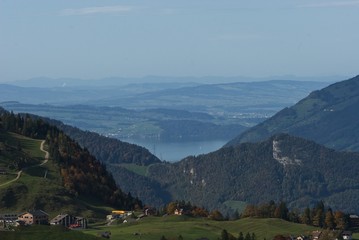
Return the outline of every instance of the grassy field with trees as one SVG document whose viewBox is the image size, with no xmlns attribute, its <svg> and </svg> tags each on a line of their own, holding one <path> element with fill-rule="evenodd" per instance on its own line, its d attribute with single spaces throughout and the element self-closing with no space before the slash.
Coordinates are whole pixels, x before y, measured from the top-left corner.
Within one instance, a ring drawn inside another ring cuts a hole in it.
<svg viewBox="0 0 359 240">
<path fill-rule="evenodd" d="M 297 236 L 301 235 L 310 236 L 313 231 L 322 229 L 302 224 L 291 223 L 280 219 L 270 218 L 243 218 L 239 220 L 231 221 L 216 221 L 205 218 L 196 218 L 185 216 L 166 215 L 162 217 L 147 217 L 139 220 L 127 223 L 120 221 L 115 222 L 110 226 L 104 225 L 104 223 L 92 224 L 89 229 L 83 230 L 69 230 L 61 227 L 47 226 L 35 226 L 18 228 L 14 231 L 4 232 L 0 232 L 0 240 L 32 240 L 45 239 L 58 240 L 67 239 L 86 240 L 105 239 L 100 237 L 102 233 L 108 233 L 111 239 L 123 239 L 134 240 L 138 239 L 155 240 L 165 239 L 172 240 L 189 239 L 187 240 L 206 238 L 211 240 L 224 239 L 228 236 L 228 239 L 241 239 L 241 235 L 243 240 L 265 240 L 263 239 L 272 240 L 278 235 L 287 236 Z M 333 230 L 322 230 L 325 236 L 332 234 Z M 359 239 L 359 233 L 354 233 L 353 240 Z"/>
<path fill-rule="evenodd" d="M 74 231 L 66 229 L 62 227 L 56 226 L 57 227 L 51 226 L 38 225 L 34 226 L 22 227 L 15 230 L 17 231 L 0 231 L 0 239 L 3 240 L 68 240 L 66 239 L 73 240 L 95 240 L 100 238 L 95 236 L 91 236 L 83 233 L 79 231 Z"/>
<path fill-rule="evenodd" d="M 149 217 L 130 223 L 126 223 L 118 222 L 111 226 L 96 226 L 83 232 L 96 237 L 100 232 L 111 232 L 111 239 L 138 239 L 159 240 L 163 236 L 167 239 L 180 239 L 180 235 L 184 239 L 198 239 L 204 237 L 211 239 L 221 239 L 221 235 L 224 230 L 238 239 L 241 232 L 245 237 L 248 232 L 251 236 L 254 233 L 256 240 L 273 239 L 275 235 L 281 234 L 287 236 L 291 235 L 296 236 L 301 234 L 308 235 L 317 228 L 301 224 L 297 224 L 278 219 L 274 219 L 246 218 L 234 221 L 215 221 L 204 218 L 194 218 L 183 216 L 168 216 L 159 217 Z"/>
</svg>

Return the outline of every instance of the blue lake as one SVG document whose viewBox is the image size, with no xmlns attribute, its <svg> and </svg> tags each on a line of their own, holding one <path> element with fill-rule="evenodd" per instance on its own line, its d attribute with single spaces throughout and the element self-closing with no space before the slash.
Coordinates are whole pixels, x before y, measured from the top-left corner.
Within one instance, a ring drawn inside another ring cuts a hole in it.
<svg viewBox="0 0 359 240">
<path fill-rule="evenodd" d="M 195 156 L 202 154 L 204 154 L 218 150 L 220 148 L 228 142 L 228 140 L 218 140 L 206 141 L 184 142 L 161 142 L 149 141 L 134 139 L 120 139 L 123 141 L 135 144 L 146 148 L 153 154 L 162 160 L 170 162 L 175 162 L 180 160 L 190 155 Z"/>
</svg>

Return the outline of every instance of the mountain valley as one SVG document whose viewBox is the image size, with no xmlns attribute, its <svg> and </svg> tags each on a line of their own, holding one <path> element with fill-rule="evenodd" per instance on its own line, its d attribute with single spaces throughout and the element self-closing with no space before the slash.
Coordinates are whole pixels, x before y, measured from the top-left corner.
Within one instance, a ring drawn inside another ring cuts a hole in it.
<svg viewBox="0 0 359 240">
<path fill-rule="evenodd" d="M 242 143 L 238 145 L 230 145 L 212 153 L 196 156 L 190 156 L 176 163 L 164 163 L 145 151 L 138 155 L 139 151 L 126 147 L 126 144 L 114 139 L 105 138 L 97 134 L 87 132 L 65 125 L 60 122 L 51 121 L 89 150 L 101 161 L 107 164 L 117 183 L 122 185 L 123 189 L 142 199 L 146 199 L 146 203 L 157 206 L 176 199 L 184 199 L 209 208 L 220 208 L 230 212 L 226 203 L 232 201 L 251 203 L 259 203 L 269 199 L 277 201 L 284 200 L 292 207 L 302 208 L 312 204 L 319 199 L 325 200 L 330 206 L 348 211 L 358 211 L 354 203 L 359 191 L 355 174 L 358 155 L 354 153 L 338 152 L 304 139 L 278 133 L 275 135 L 256 143 Z M 343 89 L 341 86 L 347 86 L 349 82 L 357 80 L 356 78 L 335 84 L 335 89 Z M 345 102 L 354 99 L 350 96 L 339 102 L 344 106 L 353 106 Z M 336 98 L 336 92 L 332 90 L 332 98 L 339 99 L 343 94 L 345 87 Z M 355 95 L 355 84 L 349 84 L 353 87 L 351 91 Z M 320 95 L 314 92 L 309 97 Z M 106 153 L 106 149 L 110 149 L 111 154 Z M 349 197 L 343 199 L 344 194 Z M 299 104 L 308 100 L 304 99 Z M 142 166 L 141 169 L 134 166 Z"/>
</svg>

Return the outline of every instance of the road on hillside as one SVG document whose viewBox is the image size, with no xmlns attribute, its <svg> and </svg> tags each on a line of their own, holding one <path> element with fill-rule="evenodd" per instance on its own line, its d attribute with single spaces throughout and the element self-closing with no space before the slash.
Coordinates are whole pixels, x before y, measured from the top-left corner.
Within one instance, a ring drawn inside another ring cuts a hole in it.
<svg viewBox="0 0 359 240">
<path fill-rule="evenodd" d="M 40 148 L 41 151 L 45 153 L 45 157 L 42 163 L 31 166 L 23 169 L 17 172 L 17 174 L 16 178 L 13 179 L 7 182 L 0 184 L 0 187 L 4 186 L 13 182 L 17 181 L 20 177 L 23 171 L 24 170 L 25 170 L 32 167 L 41 166 L 47 163 L 49 158 L 49 152 L 45 150 L 44 149 L 45 140 L 44 139 L 41 143 Z"/>
<path fill-rule="evenodd" d="M 45 150 L 44 149 L 45 140 L 44 139 L 41 143 L 40 148 L 41 151 L 45 153 L 45 157 L 43 162 L 40 164 L 34 166 L 41 166 L 47 163 L 49 158 L 49 152 Z"/>
</svg>

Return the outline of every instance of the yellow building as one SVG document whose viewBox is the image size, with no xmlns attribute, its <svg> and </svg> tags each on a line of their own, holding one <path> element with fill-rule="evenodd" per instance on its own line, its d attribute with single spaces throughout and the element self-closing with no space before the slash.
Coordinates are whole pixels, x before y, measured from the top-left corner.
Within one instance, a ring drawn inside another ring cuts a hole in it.
<svg viewBox="0 0 359 240">
<path fill-rule="evenodd" d="M 113 209 L 112 214 L 122 215 L 126 213 L 126 211 L 122 210 L 114 210 Z"/>
<path fill-rule="evenodd" d="M 22 221 L 26 224 L 24 225 L 41 224 L 48 224 L 49 220 L 48 217 L 49 217 L 47 213 L 41 210 L 36 210 L 34 211 L 30 211 L 23 213 L 18 216 L 18 220 Z"/>
</svg>

